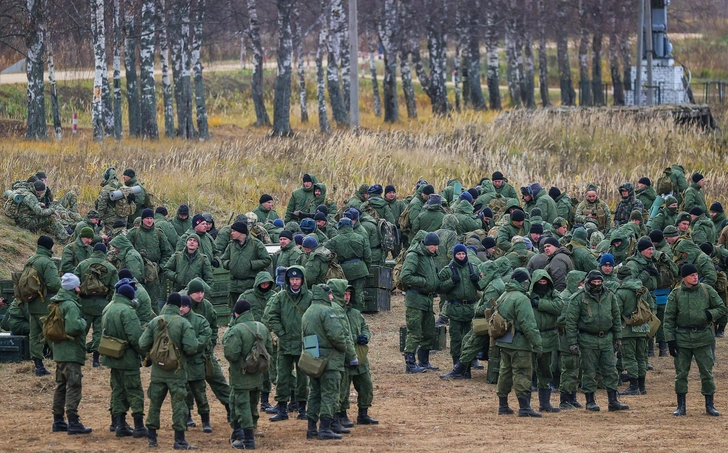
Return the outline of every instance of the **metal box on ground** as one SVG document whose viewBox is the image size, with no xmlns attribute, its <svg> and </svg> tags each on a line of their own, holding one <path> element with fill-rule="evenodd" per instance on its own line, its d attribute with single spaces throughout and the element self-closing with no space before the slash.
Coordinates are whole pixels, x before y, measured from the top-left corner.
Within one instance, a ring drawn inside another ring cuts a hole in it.
<svg viewBox="0 0 728 453">
<path fill-rule="evenodd" d="M 374 265 L 370 269 L 370 273 L 367 278 L 365 286 L 368 288 L 380 288 L 390 290 L 394 289 L 394 283 L 392 277 L 392 268 Z"/>
<path fill-rule="evenodd" d="M 0 333 L 0 362 L 16 362 L 30 360 L 30 354 L 29 341 L 27 336 L 18 336 L 7 333 Z"/>
<path fill-rule="evenodd" d="M 363 311 L 365 313 L 371 313 L 381 311 L 390 311 L 391 307 L 391 293 L 389 289 L 373 288 L 364 288 L 364 297 L 365 307 Z"/>
<path fill-rule="evenodd" d="M 447 349 L 447 330 L 445 326 L 435 326 L 435 337 L 431 350 L 436 350 L 438 351 Z M 404 352 L 406 341 L 407 331 L 406 326 L 400 326 L 400 352 Z"/>
</svg>

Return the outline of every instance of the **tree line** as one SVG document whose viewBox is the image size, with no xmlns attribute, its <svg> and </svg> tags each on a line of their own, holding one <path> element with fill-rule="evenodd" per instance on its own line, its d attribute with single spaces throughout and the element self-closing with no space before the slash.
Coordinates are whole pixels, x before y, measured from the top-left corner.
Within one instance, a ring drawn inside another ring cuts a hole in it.
<svg viewBox="0 0 728 453">
<path fill-rule="evenodd" d="M 64 45 L 64 53 L 92 54 L 95 71 L 91 104 L 94 140 L 121 139 L 125 119 L 130 137 L 158 138 L 157 109 L 161 101 L 165 136 L 204 140 L 209 137 L 205 100 L 202 55 L 215 47 L 229 50 L 237 46 L 252 52 L 251 92 L 257 127 L 271 127 L 274 135 L 291 135 L 290 111 L 297 102 L 302 122 L 309 120 L 304 53 L 315 54 L 316 100 L 320 131 L 330 131 L 329 116 L 338 127 L 349 125 L 349 72 L 358 70 L 360 59 L 349 54 L 348 0 L 5 0 L 0 8 L 0 41 L 26 57 L 28 84 L 27 138 L 46 138 L 46 67 L 55 135 L 60 138 L 61 128 L 56 89 L 54 48 Z M 501 109 L 504 103 L 498 86 L 505 80 L 509 104 L 516 107 L 550 106 L 549 65 L 557 71 L 560 105 L 602 105 L 606 103 L 604 85 L 608 79 L 613 89 L 614 104 L 623 104 L 635 55 L 630 39 L 637 31 L 637 1 L 623 0 L 371 0 L 358 3 L 359 42 L 371 80 L 374 113 L 388 123 L 400 120 L 399 98 L 404 99 L 407 118 L 417 118 L 414 77 L 430 101 L 433 114 L 444 115 L 454 109 Z M 272 120 L 264 99 L 264 49 L 265 45 L 276 48 L 274 95 Z M 676 11 L 688 8 L 694 18 L 726 10 L 724 2 L 673 0 Z M 161 99 L 156 98 L 154 66 L 161 70 Z M 380 51 L 385 73 L 379 81 L 375 60 Z M 122 100 L 122 58 L 127 98 Z M 575 58 L 570 58 L 570 41 L 577 42 Z M 572 63 L 575 59 L 579 78 L 572 80 Z M 122 102 L 127 103 L 128 118 L 122 118 Z M 601 68 L 608 68 L 608 78 Z"/>
</svg>

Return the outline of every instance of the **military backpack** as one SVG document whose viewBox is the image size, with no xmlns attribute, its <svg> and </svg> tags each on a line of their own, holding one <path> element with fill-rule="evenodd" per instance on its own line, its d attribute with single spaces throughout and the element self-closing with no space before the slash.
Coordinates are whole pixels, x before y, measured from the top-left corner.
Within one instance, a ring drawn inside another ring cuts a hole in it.
<svg viewBox="0 0 728 453">
<path fill-rule="evenodd" d="M 256 327 L 255 331 L 245 323 L 240 324 L 243 326 L 254 336 L 255 340 L 249 353 L 245 356 L 242 368 L 242 372 L 245 374 L 259 374 L 268 372 L 271 357 L 265 345 L 265 339 L 259 332 L 259 323 L 256 323 Z"/>
<path fill-rule="evenodd" d="M 6 194 L 6 200 L 4 204 L 4 214 L 8 217 L 12 219 L 16 219 L 20 213 L 20 206 L 23 201 L 25 196 L 29 194 L 28 190 L 22 189 L 16 189 Z"/>
<path fill-rule="evenodd" d="M 337 260 L 337 255 L 332 252 L 327 258 L 326 256 L 328 268 L 325 277 L 326 282 L 331 279 L 346 279 L 346 277 L 342 267 L 340 265 Z"/>
<path fill-rule="evenodd" d="M 640 326 L 649 322 L 653 316 L 649 303 L 649 292 L 646 287 L 642 286 L 636 291 L 637 303 L 636 310 L 631 313 L 629 317 L 622 316 L 626 325 L 631 326 Z"/>
<path fill-rule="evenodd" d="M 394 250 L 399 243 L 398 233 L 395 225 L 382 218 L 378 218 L 376 221 L 377 227 L 380 237 L 380 244 L 383 251 L 388 252 Z"/>
<path fill-rule="evenodd" d="M 68 340 L 72 340 L 74 339 L 65 332 L 65 322 L 59 307 L 60 303 L 58 302 L 53 302 L 48 306 L 49 313 L 43 321 L 42 331 L 45 339 L 54 343 L 59 343 Z"/>
<path fill-rule="evenodd" d="M 82 278 L 82 281 L 80 287 L 80 295 L 88 297 L 93 296 L 106 296 L 109 290 L 107 286 L 103 284 L 103 280 L 108 274 L 108 270 L 103 263 L 91 263 Z"/>
<path fill-rule="evenodd" d="M 180 360 L 181 354 L 177 346 L 173 342 L 170 337 L 168 329 L 168 324 L 163 318 L 159 318 L 157 325 L 157 334 L 148 356 L 150 360 L 164 370 L 177 370 L 180 366 Z M 175 316 L 173 320 L 179 317 Z"/>
<path fill-rule="evenodd" d="M 399 217 L 398 222 L 402 231 L 406 233 L 410 231 L 412 227 L 410 217 L 410 205 L 408 204 L 406 208 L 402 212 Z"/>
<path fill-rule="evenodd" d="M 40 277 L 34 265 L 34 264 L 37 259 L 27 262 L 21 272 L 13 272 L 12 275 L 15 297 L 21 302 L 29 302 L 38 298 L 44 298 L 46 293 L 45 285 L 41 282 Z"/>
</svg>

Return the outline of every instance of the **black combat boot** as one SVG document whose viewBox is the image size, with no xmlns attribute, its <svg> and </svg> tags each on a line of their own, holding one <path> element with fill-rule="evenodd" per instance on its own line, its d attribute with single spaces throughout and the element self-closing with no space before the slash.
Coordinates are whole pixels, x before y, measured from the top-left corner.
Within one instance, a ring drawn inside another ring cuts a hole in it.
<svg viewBox="0 0 728 453">
<path fill-rule="evenodd" d="M 467 368 L 465 365 L 458 361 L 454 366 L 452 370 L 446 374 L 438 376 L 442 379 L 465 379 L 465 373 Z"/>
<path fill-rule="evenodd" d="M 229 442 L 234 443 L 237 441 L 243 440 L 244 436 L 244 433 L 238 422 L 233 423 L 233 430 L 229 439 Z"/>
<path fill-rule="evenodd" d="M 69 435 L 82 434 L 88 434 L 92 432 L 92 428 L 88 428 L 83 425 L 80 421 L 78 415 L 72 415 L 68 414 L 68 429 L 67 431 Z"/>
<path fill-rule="evenodd" d="M 685 416 L 686 414 L 686 394 L 682 394 L 678 393 L 677 396 L 677 407 L 675 411 L 673 413 L 674 416 Z"/>
<path fill-rule="evenodd" d="M 498 415 L 510 415 L 514 414 L 514 412 L 509 406 L 508 401 L 508 397 L 506 396 L 504 397 L 499 397 L 499 402 Z"/>
<path fill-rule="evenodd" d="M 470 379 L 472 378 L 471 371 L 471 365 L 469 364 L 465 366 L 467 367 L 466 368 L 463 374 L 463 378 L 466 379 Z"/>
<path fill-rule="evenodd" d="M 214 431 L 213 430 L 210 423 L 210 414 L 208 413 L 206 414 L 200 414 L 202 423 L 203 432 L 206 433 L 211 433 Z"/>
<path fill-rule="evenodd" d="M 484 369 L 484 366 L 480 364 L 478 360 L 477 359 L 473 359 L 470 364 L 470 368 L 473 369 L 480 370 Z"/>
<path fill-rule="evenodd" d="M 712 395 L 705 395 L 705 401 L 706 413 L 711 416 L 718 416 L 721 414 L 715 409 L 714 404 L 714 395 L 710 394 Z"/>
<path fill-rule="evenodd" d="M 595 396 L 594 393 L 587 393 L 586 395 L 585 393 L 586 401 L 586 410 L 591 411 L 597 412 L 600 411 L 600 407 L 596 404 L 595 400 Z"/>
<path fill-rule="evenodd" d="M 573 392 L 571 392 L 571 405 L 575 408 L 581 409 L 583 407 L 578 401 L 577 396 L 577 392 L 575 391 Z"/>
<path fill-rule="evenodd" d="M 148 447 L 152 448 L 153 447 L 158 447 L 157 434 L 156 429 L 148 429 L 147 432 Z"/>
<path fill-rule="evenodd" d="M 318 438 L 317 422 L 316 420 L 308 419 L 308 425 L 307 429 L 306 438 L 309 439 Z"/>
<path fill-rule="evenodd" d="M 36 376 L 40 376 L 51 375 L 50 371 L 47 370 L 43 364 L 43 363 L 42 359 L 35 358 L 33 359 L 35 366 L 35 372 Z"/>
<path fill-rule="evenodd" d="M 568 410 L 576 408 L 571 404 L 571 395 L 570 393 L 560 392 L 560 401 L 559 408 L 562 410 Z"/>
<path fill-rule="evenodd" d="M 318 434 L 318 440 L 338 440 L 342 439 L 342 436 L 332 431 L 331 427 L 332 419 L 326 418 L 321 418 L 320 423 Z"/>
<path fill-rule="evenodd" d="M 133 438 L 139 438 L 148 437 L 148 431 L 145 426 L 143 422 L 143 417 L 144 416 L 140 415 L 133 416 L 134 425 L 133 434 Z"/>
<path fill-rule="evenodd" d="M 243 430 L 244 436 L 243 442 L 246 450 L 251 450 L 255 449 L 255 434 L 254 429 L 250 428 L 252 429 L 245 429 Z"/>
<path fill-rule="evenodd" d="M 260 402 L 261 402 L 260 411 L 261 412 L 266 412 L 266 410 L 272 406 L 269 403 L 269 393 L 265 392 L 267 393 L 261 393 Z"/>
<path fill-rule="evenodd" d="M 54 413 L 54 421 L 52 427 L 52 432 L 67 432 L 68 428 L 68 426 L 64 418 L 63 414 L 58 415 Z"/>
<path fill-rule="evenodd" d="M 99 352 L 95 351 L 92 354 L 92 358 L 93 362 L 92 364 L 94 368 L 97 368 L 101 366 L 100 361 L 100 356 Z"/>
<path fill-rule="evenodd" d="M 638 377 L 638 383 L 639 393 L 641 395 L 645 395 L 647 394 L 645 381 L 646 377 L 642 376 L 643 377 Z"/>
<path fill-rule="evenodd" d="M 113 433 L 115 432 L 116 424 L 116 417 L 112 415 L 111 418 L 111 422 L 109 427 L 109 431 Z"/>
<path fill-rule="evenodd" d="M 559 391 L 560 385 L 560 381 L 561 373 L 559 372 L 553 372 L 552 375 L 552 380 L 549 384 L 552 393 L 558 393 Z"/>
<path fill-rule="evenodd" d="M 539 418 L 543 416 L 531 408 L 530 404 L 530 400 L 529 396 L 525 396 L 521 397 L 518 397 L 519 406 L 518 417 L 532 417 Z"/>
<path fill-rule="evenodd" d="M 274 416 L 269 418 L 270 422 L 275 422 L 289 419 L 288 410 L 288 402 L 278 402 L 277 406 L 278 410 L 277 414 Z"/>
<path fill-rule="evenodd" d="M 621 403 L 618 401 L 617 392 L 616 390 L 607 390 L 608 398 L 608 411 L 613 411 L 628 410 L 629 406 Z"/>
<path fill-rule="evenodd" d="M 375 424 L 379 424 L 379 421 L 376 419 L 374 419 L 368 415 L 368 408 L 358 408 L 357 424 L 368 425 Z"/>
<path fill-rule="evenodd" d="M 298 403 L 298 411 L 297 420 L 306 420 L 307 418 L 307 413 L 306 411 L 307 403 L 306 401 L 302 401 Z"/>
<path fill-rule="evenodd" d="M 669 355 L 666 341 L 660 341 L 658 345 L 659 345 L 659 357 L 666 357 Z"/>
<path fill-rule="evenodd" d="M 648 344 L 648 357 L 655 357 L 655 353 L 654 348 L 655 344 L 653 339 L 651 339 Z"/>
<path fill-rule="evenodd" d="M 630 378 L 629 380 L 630 384 L 628 388 L 623 392 L 620 392 L 619 395 L 629 396 L 640 395 L 640 393 L 638 383 L 638 379 L 636 378 Z"/>
<path fill-rule="evenodd" d="M 195 421 L 193 419 L 191 413 L 192 412 L 188 410 L 188 418 L 186 422 L 186 426 L 189 428 L 190 427 L 195 427 L 197 426 Z"/>
<path fill-rule="evenodd" d="M 294 392 L 291 392 L 288 407 L 288 411 L 290 412 L 294 412 L 298 411 L 298 404 L 299 404 L 297 400 Z"/>
<path fill-rule="evenodd" d="M 718 338 L 722 338 L 724 337 L 726 324 L 722 323 L 718 324 L 716 324 L 715 329 L 715 337 Z"/>
<path fill-rule="evenodd" d="M 122 413 L 116 417 L 117 420 L 115 432 L 116 437 L 129 437 L 133 435 L 133 430 L 127 425 L 126 420 L 126 413 Z"/>
<path fill-rule="evenodd" d="M 190 444 L 185 440 L 185 431 L 175 431 L 174 441 L 173 448 L 176 450 L 195 450 L 199 448 Z"/>
<path fill-rule="evenodd" d="M 404 353 L 405 362 L 406 366 L 406 373 L 422 373 L 428 371 L 424 368 L 418 366 L 416 362 L 414 353 Z"/>
<path fill-rule="evenodd" d="M 539 403 L 539 411 L 544 412 L 556 413 L 561 412 L 559 408 L 552 406 L 550 402 L 551 392 L 550 388 L 548 389 L 538 389 Z"/>
<path fill-rule="evenodd" d="M 428 348 L 424 348 L 420 347 L 417 352 L 418 359 L 420 367 L 424 368 L 427 370 L 431 370 L 436 371 L 440 368 L 432 365 L 431 366 L 429 359 L 430 351 Z"/>
<path fill-rule="evenodd" d="M 345 428 L 340 424 L 339 417 L 338 413 L 336 413 L 331 423 L 330 424 L 330 428 L 334 433 L 341 434 L 350 434 L 351 432 L 350 430 Z"/>
<path fill-rule="evenodd" d="M 338 413 L 338 420 L 340 425 L 345 428 L 350 428 L 354 427 L 354 423 L 348 418 L 346 409 Z"/>
<path fill-rule="evenodd" d="M 277 414 L 278 412 L 278 408 L 277 404 L 275 405 L 271 405 L 267 408 L 265 409 L 265 413 L 268 414 Z"/>
</svg>

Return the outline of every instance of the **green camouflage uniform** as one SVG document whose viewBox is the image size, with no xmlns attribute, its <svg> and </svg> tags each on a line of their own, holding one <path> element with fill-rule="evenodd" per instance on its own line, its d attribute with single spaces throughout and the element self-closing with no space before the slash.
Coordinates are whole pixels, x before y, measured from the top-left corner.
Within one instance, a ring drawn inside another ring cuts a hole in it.
<svg viewBox="0 0 728 453">
<path fill-rule="evenodd" d="M 110 241 L 110 245 L 120 250 L 119 251 L 115 258 L 118 260 L 117 269 L 127 269 L 131 272 L 133 277 L 136 281 L 141 283 L 144 282 L 144 262 L 140 254 L 136 250 L 125 236 L 116 236 Z"/>
<path fill-rule="evenodd" d="M 253 288 L 256 274 L 261 271 L 267 270 L 272 260 L 266 249 L 264 244 L 259 240 L 247 235 L 243 243 L 236 240 L 231 240 L 222 257 L 221 262 L 224 269 L 230 270 L 230 283 L 229 287 L 230 297 L 229 301 L 231 308 L 238 299 L 240 294 L 249 289 Z"/>
<path fill-rule="evenodd" d="M 69 417 L 78 416 L 78 408 L 82 395 L 82 377 L 81 368 L 85 361 L 85 338 L 83 334 L 85 330 L 85 322 L 81 314 L 77 295 L 74 290 L 60 289 L 56 295 L 51 299 L 51 303 L 59 303 L 59 309 L 64 321 L 65 333 L 73 338 L 56 343 L 50 343 L 53 353 L 53 359 L 56 363 L 56 387 L 53 398 L 53 415 L 64 417 L 64 410 Z"/>
<path fill-rule="evenodd" d="M 7 310 L 0 326 L 3 330 L 8 331 L 15 335 L 29 336 L 30 332 L 30 325 L 29 321 L 30 317 L 28 311 L 27 304 L 19 304 L 18 299 L 13 299 Z"/>
<path fill-rule="evenodd" d="M 605 232 L 612 228 L 612 216 L 608 205 L 598 198 L 592 203 L 588 202 L 585 198 L 577 205 L 574 216 L 574 222 L 583 224 L 590 221 L 595 222 L 600 231 Z"/>
<path fill-rule="evenodd" d="M 275 283 L 270 273 L 266 271 L 262 271 L 257 274 L 254 288 L 247 290 L 240 296 L 239 300 L 248 300 L 251 305 L 251 311 L 256 322 L 262 322 L 263 316 L 269 302 L 275 295 Z M 269 371 L 264 374 L 264 380 L 262 389 L 263 393 L 270 393 L 277 376 L 275 364 L 277 356 L 277 347 L 272 345 L 268 350 L 271 357 Z M 271 284 L 267 290 L 263 290 L 259 287 L 267 281 Z"/>
<path fill-rule="evenodd" d="M 50 298 L 56 294 L 61 288 L 61 283 L 57 267 L 51 259 L 52 253 L 51 251 L 42 246 L 38 246 L 35 254 L 26 261 L 26 264 L 31 262 L 36 271 L 45 290 L 43 298 L 39 297 L 27 303 L 28 311 L 30 318 L 30 350 L 32 359 L 43 359 L 43 348 L 44 340 L 42 330 L 42 324 L 41 317 L 48 316 L 48 305 Z"/>
<path fill-rule="evenodd" d="M 61 260 L 59 271 L 61 274 L 73 272 L 76 266 L 82 261 L 90 257 L 93 250 L 93 247 L 84 244 L 79 236 L 71 243 L 66 245 L 63 250 Z"/>
<path fill-rule="evenodd" d="M 299 256 L 299 265 L 303 266 L 307 284 L 310 288 L 315 284 L 325 283 L 328 270 L 328 262 L 332 257 L 332 252 L 320 243 L 318 247 L 317 247 L 309 253 L 304 252 L 303 254 Z"/>
<path fill-rule="evenodd" d="M 566 335 L 566 316 L 568 312 L 570 304 L 572 303 L 571 296 L 578 291 L 578 285 L 583 281 L 586 276 L 585 272 L 575 270 L 570 272 L 567 276 L 567 288 L 560 295 L 563 302 L 563 306 L 561 314 L 557 320 L 559 336 L 560 374 L 559 392 L 569 394 L 576 392 L 579 385 L 580 361 L 580 355 L 571 353 Z"/>
<path fill-rule="evenodd" d="M 316 208 L 314 197 L 314 186 L 318 181 L 316 177 L 311 174 L 312 184 L 310 188 L 307 189 L 303 186 L 293 191 L 286 207 L 286 212 L 284 216 L 284 222 L 289 222 L 294 219 L 294 212 L 298 211 L 309 212 Z"/>
<path fill-rule="evenodd" d="M 214 280 L 213 273 L 209 258 L 200 252 L 198 247 L 192 254 L 188 253 L 186 248 L 184 251 L 176 252 L 172 255 L 163 267 L 164 274 L 168 280 L 172 282 L 172 291 L 175 292 L 179 291 L 187 285 L 193 278 L 200 278 L 208 285 L 212 285 Z"/>
<path fill-rule="evenodd" d="M 289 244 L 281 248 L 279 252 L 274 256 L 275 263 L 275 267 L 282 266 L 286 268 L 296 264 L 299 256 L 303 253 L 301 249 L 297 247 L 295 241 L 291 241 Z"/>
<path fill-rule="evenodd" d="M 255 210 L 251 211 L 256 214 L 259 222 L 264 223 L 268 222 L 271 223 L 275 220 L 279 218 L 277 212 L 273 209 L 266 210 L 263 206 L 259 204 L 259 206 Z"/>
<path fill-rule="evenodd" d="M 438 272 L 440 296 L 447 300 L 445 316 L 450 320 L 449 326 L 450 340 L 450 353 L 454 364 L 461 355 L 463 338 L 472 328 L 472 320 L 474 316 L 474 308 L 479 298 L 480 284 L 479 270 L 466 259 L 462 263 L 454 259 Z"/>
<path fill-rule="evenodd" d="M 435 335 L 435 326 L 433 300 L 435 294 L 439 289 L 438 272 L 434 263 L 433 254 L 429 252 L 424 244 L 420 243 L 408 250 L 401 270 L 400 279 L 407 287 L 405 298 L 407 335 L 404 353 L 414 353 L 418 347 L 429 349 L 433 343 Z"/>
<path fill-rule="evenodd" d="M 683 205 L 683 210 L 687 212 L 694 207 L 699 207 L 703 213 L 708 213 L 708 207 L 705 200 L 705 193 L 697 183 L 691 182 L 688 188 L 684 191 L 683 196 L 684 200 Z"/>
<path fill-rule="evenodd" d="M 649 325 L 633 326 L 627 325 L 626 321 L 637 308 L 639 299 L 638 292 L 647 291 L 647 296 L 650 300 L 651 309 L 655 312 L 656 308 L 652 297 L 639 279 L 632 277 L 623 279 L 619 288 L 616 292 L 621 315 L 625 322 L 622 328 L 622 342 L 621 355 L 623 368 L 631 379 L 645 378 L 647 371 L 647 356 L 648 342 L 647 335 L 649 331 Z"/>
<path fill-rule="evenodd" d="M 542 354 L 536 358 L 536 368 L 537 384 L 539 389 L 548 389 L 553 377 L 551 367 L 553 355 L 558 353 L 559 341 L 557 329 L 557 319 L 561 315 L 564 305 L 559 292 L 554 287 L 550 277 L 545 270 L 540 269 L 535 271 L 532 277 L 529 295 L 536 323 L 542 339 Z M 547 283 L 544 288 L 536 284 L 542 279 L 546 279 Z"/>
<path fill-rule="evenodd" d="M 69 239 L 69 235 L 60 221 L 56 216 L 56 211 L 49 206 L 43 206 L 40 201 L 34 190 L 29 190 L 24 193 L 22 202 L 18 206 L 18 211 L 17 215 L 14 219 L 17 226 L 24 229 L 34 232 L 42 231 L 54 236 L 59 242 L 64 243 Z"/>
<path fill-rule="evenodd" d="M 167 220 L 165 216 L 157 212 L 154 217 L 154 226 L 162 231 L 167 239 L 168 245 L 169 243 L 170 250 L 175 250 L 176 246 L 179 236 L 176 230 L 172 224 Z"/>
<path fill-rule="evenodd" d="M 194 353 L 187 355 L 187 386 L 189 391 L 186 397 L 186 403 L 190 413 L 194 407 L 195 402 L 198 408 L 198 415 L 210 414 L 210 408 L 206 393 L 205 368 L 205 357 L 206 353 L 210 348 L 212 332 L 206 318 L 190 309 L 190 312 L 181 316 L 189 322 L 193 329 L 198 343 L 198 347 Z"/>
<path fill-rule="evenodd" d="M 138 252 L 149 260 L 157 264 L 159 276 L 154 282 L 145 282 L 145 287 L 149 293 L 152 300 L 158 302 L 164 300 L 166 295 L 165 287 L 166 283 L 162 269 L 168 262 L 174 251 L 169 245 L 167 238 L 164 232 L 153 224 L 151 228 L 148 228 L 142 224 L 139 228 L 133 228 L 127 233 L 126 237 Z M 192 277 L 189 277 L 185 282 L 189 281 Z"/>
<path fill-rule="evenodd" d="M 177 347 L 180 352 L 180 367 L 175 370 L 164 370 L 152 361 L 151 379 L 147 394 L 150 400 L 146 427 L 151 430 L 157 430 L 161 427 L 159 418 L 161 406 L 169 391 L 172 405 L 172 426 L 175 431 L 185 431 L 188 411 L 185 401 L 187 393 L 187 362 L 186 357 L 195 354 L 198 348 L 198 344 L 193 327 L 180 314 L 179 307 L 170 304 L 166 304 L 160 315 L 152 320 L 142 334 L 139 341 L 139 346 L 143 353 L 148 353 L 151 349 L 155 339 L 159 334 L 158 323 L 160 319 L 164 319 L 167 324 L 170 339 Z"/>
<path fill-rule="evenodd" d="M 82 283 L 88 278 L 87 273 L 91 264 L 98 263 L 103 265 L 107 270 L 106 274 L 100 278 L 101 283 L 108 289 L 107 294 L 102 296 L 80 296 L 80 302 L 82 314 L 86 322 L 86 327 L 85 334 L 87 335 L 93 325 L 92 341 L 86 345 L 88 352 L 97 352 L 102 333 L 102 317 L 104 308 L 106 307 L 114 294 L 114 287 L 119 279 L 117 269 L 105 260 L 105 255 L 100 251 L 94 251 L 90 257 L 80 262 L 77 267 L 72 272 L 78 276 Z"/>
<path fill-rule="evenodd" d="M 360 235 L 356 234 L 351 226 L 345 225 L 340 228 L 338 235 L 324 244 L 326 248 L 337 255 L 337 259 L 343 270 L 346 278 L 353 287 L 356 300 L 353 303 L 354 308 L 361 311 L 365 308 L 364 299 L 364 289 L 371 264 L 372 264 L 371 251 L 367 242 Z"/>
</svg>

